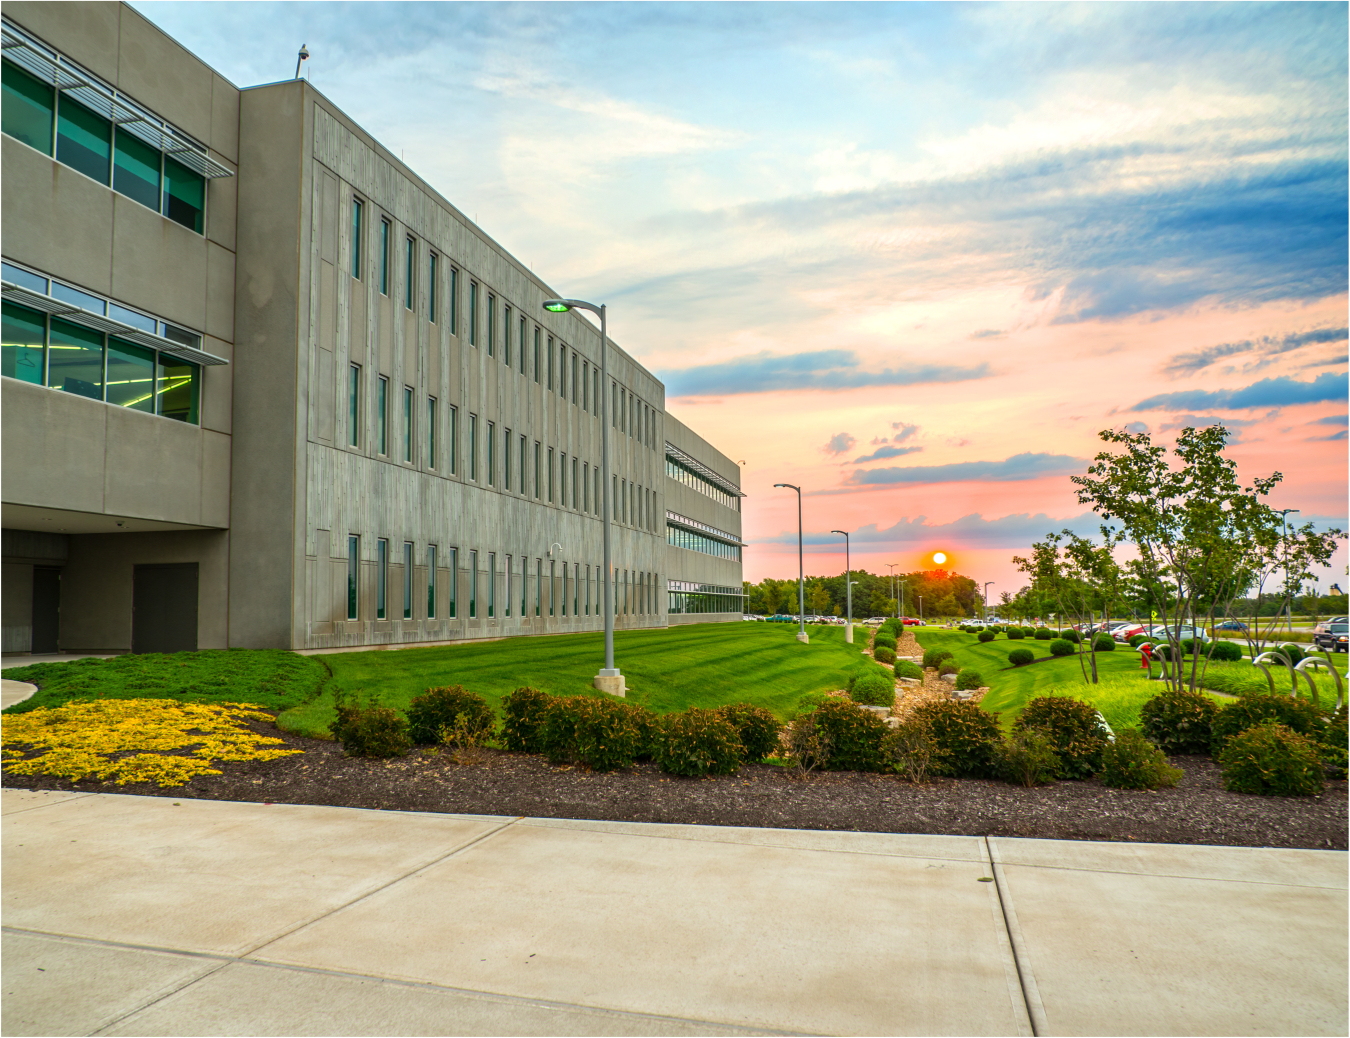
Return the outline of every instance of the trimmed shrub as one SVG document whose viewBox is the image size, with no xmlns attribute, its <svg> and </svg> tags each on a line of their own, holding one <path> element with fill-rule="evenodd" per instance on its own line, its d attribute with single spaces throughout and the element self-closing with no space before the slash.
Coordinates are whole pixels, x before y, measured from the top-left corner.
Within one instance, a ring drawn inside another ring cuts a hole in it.
<svg viewBox="0 0 1350 1038">
<path fill-rule="evenodd" d="M 1054 636 L 1052 632 L 1047 628 L 1036 628 L 1032 637 L 1036 640 L 1051 640 Z"/>
<path fill-rule="evenodd" d="M 543 735 L 545 720 L 553 696 L 531 687 L 520 687 L 502 698 L 504 718 L 502 728 L 503 746 L 510 751 L 537 754 L 546 752 Z"/>
<path fill-rule="evenodd" d="M 1094 652 L 1101 653 L 1114 651 L 1116 644 L 1115 640 L 1109 635 L 1104 633 L 1100 633 L 1093 638 L 1091 645 Z"/>
<path fill-rule="evenodd" d="M 1021 640 L 1026 637 L 1025 633 L 1019 628 L 1013 627 L 1009 627 L 1006 632 L 1007 636 L 1010 640 Z"/>
<path fill-rule="evenodd" d="M 1066 779 L 1085 779 L 1100 770 L 1103 750 L 1108 742 L 1107 735 L 1101 724 L 1096 709 L 1089 704 L 1067 697 L 1048 696 L 1032 699 L 1013 723 L 1014 732 L 1035 729 L 1043 732 L 1049 739 L 1060 761 L 1059 776 Z"/>
<path fill-rule="evenodd" d="M 642 735 L 627 704 L 608 696 L 599 697 L 579 696 L 555 697 L 549 705 L 542 735 L 543 746 L 552 763 L 573 762 L 587 766 L 596 771 L 610 771 L 631 766 L 642 748 Z"/>
<path fill-rule="evenodd" d="M 1245 731 L 1267 721 L 1276 722 L 1315 741 L 1322 739 L 1327 727 L 1327 717 L 1309 701 L 1285 695 L 1266 695 L 1247 695 L 1219 710 L 1212 724 L 1211 751 L 1216 757 L 1228 741 Z"/>
<path fill-rule="evenodd" d="M 1063 657 L 1071 655 L 1076 651 L 1073 643 L 1064 639 L 1055 639 L 1050 642 L 1049 649 L 1052 656 L 1059 657 Z"/>
<path fill-rule="evenodd" d="M 890 769 L 911 783 L 920 784 L 925 783 L 931 770 L 935 751 L 931 736 L 925 725 L 911 717 L 887 733 L 882 744 L 882 757 Z"/>
<path fill-rule="evenodd" d="M 959 674 L 962 668 L 952 660 L 944 660 L 938 667 L 939 676 L 950 674 Z"/>
<path fill-rule="evenodd" d="M 986 777 L 991 774 L 994 749 L 1002 739 L 996 714 L 986 712 L 970 701 L 940 700 L 921 704 L 913 711 L 912 718 L 926 728 L 932 741 L 933 749 L 932 766 L 934 773 L 955 777 Z"/>
<path fill-rule="evenodd" d="M 910 660 L 898 660 L 894 666 L 894 673 L 897 678 L 907 678 L 921 681 L 924 675 L 922 667 Z"/>
<path fill-rule="evenodd" d="M 1222 662 L 1237 662 L 1242 660 L 1244 656 L 1242 648 L 1236 643 L 1229 641 L 1216 641 L 1211 646 L 1208 655 L 1211 660 Z"/>
<path fill-rule="evenodd" d="M 1059 772 L 1061 763 L 1050 737 L 1045 733 L 1035 729 L 1026 729 L 1000 741 L 993 749 L 993 767 L 998 776 L 1011 784 L 1029 787 L 1044 785 L 1053 782 Z"/>
<path fill-rule="evenodd" d="M 1140 714 L 1140 727 L 1143 734 L 1167 754 L 1191 754 L 1208 752 L 1212 739 L 1212 725 L 1219 710 L 1213 700 L 1201 694 L 1169 689 L 1143 703 Z"/>
<path fill-rule="evenodd" d="M 981 643 L 987 643 L 993 641 L 997 634 L 991 630 L 986 629 L 981 631 L 977 636 L 978 641 Z"/>
<path fill-rule="evenodd" d="M 966 691 L 985 687 L 984 679 L 978 672 L 968 668 L 963 668 L 958 674 L 955 687 L 958 691 Z"/>
<path fill-rule="evenodd" d="M 1017 648 L 1008 654 L 1008 662 L 1015 667 L 1024 667 L 1029 663 L 1035 662 L 1036 658 L 1036 654 L 1029 649 L 1025 649 Z"/>
<path fill-rule="evenodd" d="M 1144 634 L 1137 634 L 1132 636 L 1128 639 L 1128 643 L 1132 648 L 1136 648 L 1145 642 L 1150 640 L 1148 636 Z"/>
<path fill-rule="evenodd" d="M 1107 745 L 1102 754 L 1101 782 L 1108 787 L 1124 789 L 1146 789 L 1169 788 L 1175 786 L 1182 776 L 1182 772 L 1168 764 L 1165 756 L 1159 748 L 1147 740 L 1142 732 L 1135 728 L 1128 728 L 1117 732 L 1115 742 Z"/>
<path fill-rule="evenodd" d="M 662 720 L 662 741 L 656 759 L 662 771 L 672 774 L 695 777 L 711 774 L 730 774 L 737 770 L 747 753 L 735 726 L 718 711 L 692 707 L 681 713 L 666 715 Z"/>
<path fill-rule="evenodd" d="M 1347 705 L 1343 704 L 1333 715 L 1324 731 L 1320 742 L 1323 761 L 1331 778 L 1344 779 L 1347 775 L 1348 752 Z"/>
<path fill-rule="evenodd" d="M 468 691 L 459 685 L 429 688 L 423 694 L 412 699 L 407 712 L 410 739 L 416 744 L 423 745 L 441 741 L 442 729 L 458 730 L 463 736 L 463 740 L 478 745 L 495 733 L 495 714 L 482 697 Z"/>
<path fill-rule="evenodd" d="M 362 706 L 354 702 L 339 700 L 336 704 L 337 719 L 329 724 L 329 730 L 342 746 L 346 755 L 352 757 L 392 758 L 405 755 L 411 747 L 408 722 L 401 714 L 390 708 L 370 705 Z"/>
<path fill-rule="evenodd" d="M 838 698 L 830 698 L 813 712 L 815 723 L 828 742 L 828 753 L 821 767 L 831 770 L 880 771 L 885 767 L 881 751 L 883 739 L 889 730 L 884 721 L 871 711 L 861 709 L 852 703 Z"/>
<path fill-rule="evenodd" d="M 1020 628 L 1021 633 L 1026 637 L 1031 638 L 1035 636 L 1037 632 L 1037 628 L 1030 626 L 1024 626 Z"/>
<path fill-rule="evenodd" d="M 1278 647 L 1278 651 L 1288 657 L 1291 665 L 1295 666 L 1301 662 L 1305 655 L 1303 649 L 1295 644 L 1285 644 Z"/>
<path fill-rule="evenodd" d="M 892 707 L 895 697 L 895 681 L 891 674 L 877 668 L 870 668 L 851 681 L 850 694 L 852 700 L 856 703 L 872 706 Z"/>
<path fill-rule="evenodd" d="M 874 649 L 873 656 L 877 663 L 888 665 L 893 665 L 895 661 L 895 652 L 890 648 L 879 646 Z"/>
<path fill-rule="evenodd" d="M 1320 794 L 1324 785 L 1323 767 L 1315 742 L 1275 721 L 1266 720 L 1236 735 L 1225 746 L 1217 757 L 1225 786 L 1229 791 L 1269 796 L 1305 796 Z"/>
<path fill-rule="evenodd" d="M 953 655 L 950 651 L 936 648 L 930 648 L 923 653 L 922 665 L 925 669 L 938 667 L 945 660 L 952 659 Z"/>
<path fill-rule="evenodd" d="M 893 637 L 878 634 L 873 640 L 873 648 L 887 648 L 893 651 L 897 648 L 897 639 Z"/>
<path fill-rule="evenodd" d="M 1075 645 L 1079 644 L 1082 640 L 1079 632 L 1071 628 L 1057 632 L 1060 639 L 1068 641 Z"/>
<path fill-rule="evenodd" d="M 734 728 L 743 748 L 743 760 L 747 763 L 757 763 L 776 753 L 779 747 L 779 736 L 782 726 L 776 717 L 766 709 L 746 703 L 740 703 L 719 707 L 716 712 Z"/>
<path fill-rule="evenodd" d="M 829 758 L 831 746 L 829 736 L 825 728 L 817 723 L 816 712 L 814 708 L 808 712 L 799 713 L 785 728 L 782 739 L 788 755 L 799 770 L 808 771 L 818 767 L 823 768 Z"/>
</svg>

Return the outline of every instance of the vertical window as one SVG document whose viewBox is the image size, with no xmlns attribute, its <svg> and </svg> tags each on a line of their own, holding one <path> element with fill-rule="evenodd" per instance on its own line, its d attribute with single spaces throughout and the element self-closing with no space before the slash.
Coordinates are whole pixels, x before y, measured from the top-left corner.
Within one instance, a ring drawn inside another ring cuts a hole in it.
<svg viewBox="0 0 1350 1038">
<path fill-rule="evenodd" d="M 565 508 L 567 504 L 567 468 L 568 462 L 567 455 L 563 452 L 560 457 L 560 503 Z"/>
<path fill-rule="evenodd" d="M 495 423 L 488 421 L 487 426 L 487 485 L 495 485 Z"/>
<path fill-rule="evenodd" d="M 378 380 L 377 397 L 377 425 L 378 453 L 382 455 L 387 454 L 387 441 L 388 427 L 387 423 L 388 393 L 389 383 L 387 377 L 381 375 Z"/>
<path fill-rule="evenodd" d="M 527 325 L 526 318 L 522 317 L 519 320 L 519 331 L 518 346 L 519 360 L 519 373 L 525 376 L 527 372 L 526 361 L 526 335 Z"/>
<path fill-rule="evenodd" d="M 118 192 L 155 211 L 159 211 L 161 203 L 161 152 L 119 128 L 115 136 L 114 151 L 113 188 Z"/>
<path fill-rule="evenodd" d="M 579 509 L 578 472 L 578 461 L 574 455 L 572 462 L 572 505 L 573 509 Z"/>
<path fill-rule="evenodd" d="M 470 550 L 469 555 L 470 578 L 469 585 L 469 607 L 468 614 L 469 618 L 477 618 L 478 578 L 478 550 Z"/>
<path fill-rule="evenodd" d="M 591 615 L 591 578 L 590 565 L 585 565 L 585 615 Z"/>
<path fill-rule="evenodd" d="M 152 414 L 155 408 L 155 352 L 110 336 L 107 349 L 107 385 L 106 398 L 108 403 L 126 407 Z"/>
<path fill-rule="evenodd" d="M 457 408 L 451 404 L 449 418 L 449 428 L 450 438 L 449 442 L 450 464 L 450 474 L 456 474 L 457 470 L 458 444 L 457 433 Z"/>
<path fill-rule="evenodd" d="M 435 470 L 437 463 L 437 399 L 433 397 L 428 397 L 427 417 L 428 435 L 427 451 L 428 467 Z"/>
<path fill-rule="evenodd" d="M 645 494 L 642 486 L 638 484 L 637 491 L 637 499 L 636 524 L 640 526 L 644 526 L 645 510 Z"/>
<path fill-rule="evenodd" d="M 549 594 L 548 599 L 549 613 L 550 617 L 555 615 L 555 596 L 556 574 L 556 563 L 550 559 L 549 570 Z"/>
<path fill-rule="evenodd" d="M 204 232 L 205 179 L 199 174 L 166 155 L 164 163 L 164 202 L 162 212 L 166 217 L 200 234 Z"/>
<path fill-rule="evenodd" d="M 574 405 L 578 403 L 577 396 L 578 366 L 578 355 L 572 352 L 571 359 L 571 401 Z"/>
<path fill-rule="evenodd" d="M 540 383 L 541 373 L 540 339 L 541 333 L 539 328 L 535 326 L 533 334 L 533 367 L 534 381 Z"/>
<path fill-rule="evenodd" d="M 409 310 L 415 310 L 416 268 L 415 264 L 416 256 L 416 241 L 409 235 L 405 242 L 405 308 Z"/>
<path fill-rule="evenodd" d="M 527 495 L 528 489 L 526 484 L 527 444 L 527 438 L 524 434 L 519 437 L 519 480 L 520 492 Z"/>
<path fill-rule="evenodd" d="M 601 487 L 601 474 L 598 467 L 594 467 L 592 471 L 594 483 L 594 492 L 593 503 L 596 516 L 601 515 L 601 506 L 602 502 Z"/>
<path fill-rule="evenodd" d="M 561 615 L 565 617 L 568 615 L 568 564 L 563 562 L 561 568 L 561 599 L 560 603 L 561 609 Z"/>
<path fill-rule="evenodd" d="M 601 402 L 600 391 L 600 370 L 597 366 L 592 368 L 593 408 L 593 412 L 598 418 L 599 414 L 599 406 Z"/>
<path fill-rule="evenodd" d="M 47 377 L 47 386 L 96 400 L 103 400 L 104 375 L 103 334 L 85 327 L 69 323 L 58 318 L 52 318 L 50 324 L 50 344 Z"/>
<path fill-rule="evenodd" d="M 468 430 L 469 434 L 468 444 L 469 458 L 469 479 L 477 482 L 477 455 L 476 448 L 477 416 L 470 413 Z"/>
<path fill-rule="evenodd" d="M 567 395 L 566 391 L 567 371 L 566 365 L 567 353 L 567 347 L 560 343 L 559 346 L 559 356 L 558 360 L 559 364 L 558 383 L 557 390 L 560 396 L 565 400 Z"/>
<path fill-rule="evenodd" d="M 520 615 L 523 620 L 528 614 L 527 603 L 528 593 L 528 557 L 522 554 L 521 559 L 521 604 Z"/>
<path fill-rule="evenodd" d="M 488 583 L 488 603 L 487 614 L 488 618 L 495 618 L 496 614 L 495 607 L 495 569 L 496 553 L 489 551 L 488 556 L 487 583 Z"/>
<path fill-rule="evenodd" d="M 503 312 L 503 345 L 502 356 L 503 362 L 509 369 L 512 363 L 511 348 L 512 344 L 511 339 L 511 308 L 509 305 L 504 307 Z"/>
<path fill-rule="evenodd" d="M 511 491 L 512 469 L 511 463 L 513 438 L 511 429 L 505 427 L 503 437 L 503 490 Z"/>
<path fill-rule="evenodd" d="M 414 546 L 412 542 L 404 542 L 403 549 L 403 592 L 402 615 L 404 619 L 412 619 L 413 599 L 413 558 Z"/>
<path fill-rule="evenodd" d="M 495 356 L 496 315 L 496 296 L 489 293 L 487 299 L 487 353 L 489 357 Z"/>
<path fill-rule="evenodd" d="M 450 330 L 453 335 L 459 337 L 458 312 L 458 269 L 452 266 L 450 272 Z"/>
<path fill-rule="evenodd" d="M 617 384 L 612 382 L 611 385 L 611 402 L 610 412 L 611 424 L 614 428 L 618 428 L 618 391 Z"/>
<path fill-rule="evenodd" d="M 388 541 L 382 538 L 377 540 L 376 609 L 376 620 L 383 620 L 387 618 Z"/>
<path fill-rule="evenodd" d="M 363 280 L 362 269 L 362 232 L 363 204 L 360 199 L 353 198 L 352 205 L 351 238 L 351 248 L 350 255 L 352 276 L 358 280 Z"/>
<path fill-rule="evenodd" d="M 554 503 L 554 449 L 549 447 L 547 460 L 548 462 L 547 476 L 548 482 L 548 498 L 549 503 Z"/>
<path fill-rule="evenodd" d="M 469 288 L 469 313 L 468 317 L 469 325 L 468 338 L 471 346 L 477 346 L 477 309 L 478 287 L 476 282 L 471 281 Z"/>
<path fill-rule="evenodd" d="M 428 281 L 428 318 L 431 323 L 436 323 L 438 318 L 437 308 L 438 300 L 438 255 L 432 251 L 429 256 Z"/>
<path fill-rule="evenodd" d="M 546 388 L 552 392 L 554 384 L 554 367 L 553 344 L 553 336 L 547 336 L 547 379 Z"/>
<path fill-rule="evenodd" d="M 538 617 L 542 615 L 542 596 L 543 580 L 542 559 L 536 558 L 536 577 L 535 616 Z"/>
<path fill-rule="evenodd" d="M 414 390 L 405 386 L 403 393 L 403 461 L 410 464 L 413 460 L 413 424 Z"/>
<path fill-rule="evenodd" d="M 437 545 L 428 545 L 427 552 L 427 619 L 436 619 L 437 561 Z"/>
<path fill-rule="evenodd" d="M 347 620 L 352 621 L 358 620 L 359 552 L 360 537 L 353 535 L 349 535 L 347 557 Z"/>
<path fill-rule="evenodd" d="M 512 555 L 508 554 L 504 558 L 504 616 L 508 618 L 512 616 L 512 573 L 513 559 Z"/>
<path fill-rule="evenodd" d="M 612 479 L 610 513 L 613 521 L 620 521 L 619 512 L 621 509 L 621 499 L 619 493 L 619 481 L 617 475 L 613 475 Z"/>
<path fill-rule="evenodd" d="M 3 349 L 0 371 L 5 376 L 40 385 L 44 382 L 44 371 L 46 332 L 46 319 L 42 313 L 4 301 L 3 306 Z M 5 69 L 7 74 L 9 67 L 7 63 Z"/>
<path fill-rule="evenodd" d="M 582 470 L 583 498 L 583 511 L 590 513 L 590 495 L 589 472 L 589 463 L 583 463 Z"/>
<path fill-rule="evenodd" d="M 449 563 L 448 612 L 449 618 L 453 619 L 457 617 L 458 561 L 458 548 L 452 547 L 449 554 Z"/>
<path fill-rule="evenodd" d="M 535 441 L 534 446 L 533 469 L 534 467 L 534 498 L 539 499 L 541 495 L 541 446 L 539 441 Z"/>
<path fill-rule="evenodd" d="M 354 447 L 359 446 L 360 427 L 359 423 L 360 413 L 361 366 L 357 364 L 350 364 L 349 369 L 348 419 L 348 444 Z"/>
<path fill-rule="evenodd" d="M 53 86 L 46 84 L 6 60 L 3 64 L 3 132 L 48 155 L 52 154 L 55 93 Z"/>
<path fill-rule="evenodd" d="M 381 294 L 388 295 L 389 289 L 389 277 L 391 224 L 389 220 L 381 218 L 381 252 L 379 262 L 380 266 L 379 275 L 379 287 Z"/>
<path fill-rule="evenodd" d="M 589 411 L 590 407 L 589 386 L 589 363 L 583 360 L 582 365 L 582 407 L 583 411 Z"/>
<path fill-rule="evenodd" d="M 574 616 L 578 615 L 579 601 L 579 589 L 578 585 L 581 577 L 581 568 L 580 564 L 574 564 L 573 586 L 572 587 L 573 595 L 572 604 Z"/>
<path fill-rule="evenodd" d="M 190 424 L 199 424 L 200 382 L 200 368 L 193 363 L 176 359 L 161 352 L 158 356 L 158 369 L 156 390 L 157 398 L 156 410 L 160 415 Z"/>
<path fill-rule="evenodd" d="M 109 183 L 112 131 L 112 124 L 102 116 L 74 100 L 68 93 L 61 97 L 58 109 L 56 158 L 62 163 L 105 185 Z"/>
</svg>

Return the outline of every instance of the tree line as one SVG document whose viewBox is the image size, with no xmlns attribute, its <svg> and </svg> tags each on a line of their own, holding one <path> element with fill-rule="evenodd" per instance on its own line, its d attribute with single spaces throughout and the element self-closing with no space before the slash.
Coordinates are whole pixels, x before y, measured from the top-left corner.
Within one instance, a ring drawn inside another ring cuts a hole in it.
<svg viewBox="0 0 1350 1038">
<path fill-rule="evenodd" d="M 980 607 L 979 587 L 972 578 L 940 569 L 896 574 L 893 582 L 890 574 L 873 574 L 864 569 L 853 569 L 851 577 L 854 581 L 852 614 L 855 619 L 873 616 L 893 616 L 901 612 L 900 581 L 904 580 L 903 615 L 919 616 L 921 597 L 924 617 L 947 618 L 977 615 Z M 796 614 L 798 610 L 798 580 L 766 578 L 757 584 L 744 582 L 746 612 L 758 615 Z M 810 576 L 805 579 L 805 605 L 808 614 L 845 616 L 846 594 L 845 576 L 841 573 L 833 576 Z"/>
</svg>

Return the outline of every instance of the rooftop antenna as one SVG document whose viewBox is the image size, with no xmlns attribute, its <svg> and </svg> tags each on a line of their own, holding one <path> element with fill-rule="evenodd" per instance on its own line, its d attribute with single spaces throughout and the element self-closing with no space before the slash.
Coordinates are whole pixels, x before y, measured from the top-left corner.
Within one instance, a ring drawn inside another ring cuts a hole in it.
<svg viewBox="0 0 1350 1038">
<path fill-rule="evenodd" d="M 307 44 L 303 44 L 298 53 L 297 65 L 294 79 L 299 79 L 301 66 L 304 61 L 308 59 L 310 55 L 307 48 Z"/>
</svg>

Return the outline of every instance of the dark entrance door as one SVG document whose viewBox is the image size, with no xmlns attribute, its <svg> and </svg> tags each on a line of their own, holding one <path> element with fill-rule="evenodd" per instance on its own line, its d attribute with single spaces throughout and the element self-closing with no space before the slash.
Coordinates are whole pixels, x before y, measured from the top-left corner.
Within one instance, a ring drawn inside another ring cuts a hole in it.
<svg viewBox="0 0 1350 1038">
<path fill-rule="evenodd" d="M 60 594 L 61 571 L 56 567 L 34 567 L 33 576 L 32 628 L 31 650 L 32 654 L 50 654 L 59 652 Z"/>
<path fill-rule="evenodd" d="M 198 563 L 135 565 L 134 574 L 132 653 L 166 653 L 196 649 L 198 621 Z"/>
</svg>

